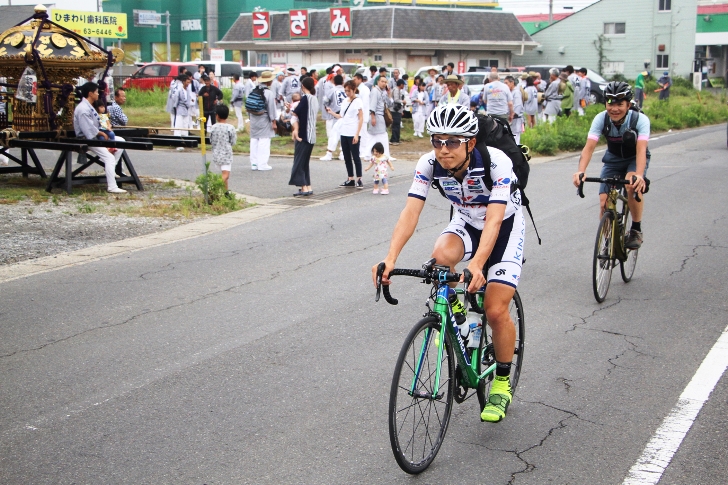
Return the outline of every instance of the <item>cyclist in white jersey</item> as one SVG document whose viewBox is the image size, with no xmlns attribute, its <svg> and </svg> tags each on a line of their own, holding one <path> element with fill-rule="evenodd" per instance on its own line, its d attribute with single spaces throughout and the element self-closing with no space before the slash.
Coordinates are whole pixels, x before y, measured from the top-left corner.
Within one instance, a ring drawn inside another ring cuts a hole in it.
<svg viewBox="0 0 728 485">
<path fill-rule="evenodd" d="M 468 291 L 475 292 L 488 282 L 485 293 L 484 306 L 492 330 L 497 362 L 496 374 L 487 403 L 481 414 L 482 421 L 497 422 L 504 418 L 512 397 L 509 378 L 515 343 L 515 327 L 509 312 L 509 306 L 520 278 L 525 234 L 525 224 L 521 208 L 520 191 L 513 185 L 517 182 L 510 158 L 497 148 L 487 147 L 491 165 L 485 167 L 479 150 L 475 149 L 478 126 L 477 118 L 467 107 L 447 104 L 434 109 L 426 122 L 434 150 L 422 156 L 418 162 L 406 204 L 394 229 L 382 279 L 383 284 L 390 284 L 388 276 L 403 248 L 414 232 L 433 181 L 437 181 L 454 209 L 454 216 L 435 243 L 432 255 L 439 264 L 449 266 L 453 272 L 456 264 L 462 261 L 469 261 L 468 268 L 473 275 Z M 372 274 L 376 286 L 377 265 L 373 265 Z M 493 182 L 489 186 L 488 174 Z"/>
</svg>

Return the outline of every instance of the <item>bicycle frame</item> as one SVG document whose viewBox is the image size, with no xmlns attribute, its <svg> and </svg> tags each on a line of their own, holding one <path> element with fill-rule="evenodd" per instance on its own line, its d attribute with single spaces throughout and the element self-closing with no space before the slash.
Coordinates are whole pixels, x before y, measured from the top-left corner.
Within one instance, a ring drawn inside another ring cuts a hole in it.
<svg viewBox="0 0 728 485">
<path fill-rule="evenodd" d="M 622 221 L 622 216 L 617 209 L 617 201 L 621 201 L 625 204 L 628 204 L 628 200 L 615 186 L 611 186 L 607 195 L 607 199 L 605 212 L 610 212 L 613 214 L 612 223 L 612 237 L 610 243 L 610 251 L 609 255 L 610 259 L 616 259 L 620 261 L 626 261 L 627 255 L 624 247 L 623 232 L 623 225 L 625 221 Z"/>
<path fill-rule="evenodd" d="M 441 329 L 446 329 L 453 343 L 457 342 L 459 350 L 456 354 L 459 367 L 465 370 L 464 377 L 467 382 L 461 382 L 469 388 L 475 389 L 480 381 L 495 371 L 496 366 L 495 362 L 479 376 L 477 372 L 477 364 L 480 357 L 479 347 L 474 348 L 471 355 L 469 355 L 447 297 L 449 288 L 446 284 L 438 288 L 434 302 L 432 314 L 437 314 L 441 324 Z M 427 329 L 417 361 L 410 392 L 411 397 L 416 394 L 416 386 L 422 369 L 423 359 L 426 355 L 431 341 L 432 331 Z M 441 345 L 437 335 L 435 335 L 435 343 L 438 347 L 438 359 L 436 367 L 435 384 L 431 396 L 420 396 L 438 400 L 441 396 L 439 392 L 442 355 L 445 345 Z M 479 302 L 482 305 L 482 292 L 478 292 Z M 459 295 L 465 292 L 461 289 L 455 289 Z M 481 323 L 486 324 L 484 317 Z"/>
</svg>

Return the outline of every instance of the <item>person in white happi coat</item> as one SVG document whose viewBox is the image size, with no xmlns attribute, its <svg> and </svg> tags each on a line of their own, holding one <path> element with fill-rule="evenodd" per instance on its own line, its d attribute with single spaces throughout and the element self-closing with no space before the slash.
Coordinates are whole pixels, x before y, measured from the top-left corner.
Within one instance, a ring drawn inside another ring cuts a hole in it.
<svg viewBox="0 0 728 485">
<path fill-rule="evenodd" d="M 275 134 L 276 126 L 276 106 L 274 96 L 270 89 L 274 77 L 272 71 L 266 71 L 261 74 L 258 85 L 263 87 L 263 93 L 265 104 L 265 110 L 260 113 L 254 113 L 248 112 L 250 120 L 250 161 L 252 170 L 265 171 L 274 168 L 269 165 L 270 153 L 270 140 Z"/>
<path fill-rule="evenodd" d="M 191 81 L 190 77 L 183 74 L 178 77 L 179 82 L 172 96 L 171 101 L 173 120 L 174 136 L 189 136 L 189 130 L 192 126 L 191 112 L 196 105 L 196 98 L 192 96 L 189 87 Z"/>
<path fill-rule="evenodd" d="M 244 130 L 245 125 L 242 113 L 242 109 L 245 99 L 245 90 L 244 85 L 240 78 L 240 74 L 233 74 L 233 84 L 231 98 L 231 104 L 235 111 L 237 120 L 237 131 L 241 131 Z"/>
<path fill-rule="evenodd" d="M 514 138 L 517 144 L 520 144 L 520 137 L 524 130 L 524 107 L 522 91 L 520 87 L 516 82 L 515 78 L 511 76 L 506 76 L 504 80 L 509 89 L 511 90 L 513 102 L 513 117 L 510 123 L 511 130 L 513 133 Z"/>
<path fill-rule="evenodd" d="M 333 113 L 338 114 L 340 111 L 341 104 L 346 98 L 345 91 L 343 85 L 343 76 L 337 73 L 333 78 L 333 83 L 327 83 L 323 99 L 323 109 L 335 119 L 327 121 L 327 133 L 328 137 L 327 144 L 327 153 L 320 160 L 325 161 L 332 160 L 334 152 L 340 141 L 340 134 L 337 128 L 339 124 L 337 118 Z M 342 161 L 345 158 L 342 150 L 339 157 Z M 328 127 L 329 123 L 332 126 Z"/>
</svg>

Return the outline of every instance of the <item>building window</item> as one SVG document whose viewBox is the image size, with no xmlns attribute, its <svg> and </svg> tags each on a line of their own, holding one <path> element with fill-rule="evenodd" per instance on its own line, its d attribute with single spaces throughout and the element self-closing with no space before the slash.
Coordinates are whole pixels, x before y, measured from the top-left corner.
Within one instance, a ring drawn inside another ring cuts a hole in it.
<svg viewBox="0 0 728 485">
<path fill-rule="evenodd" d="M 345 52 L 347 54 L 361 54 L 361 49 L 346 49 Z"/>
<path fill-rule="evenodd" d="M 204 47 L 202 42 L 190 42 L 190 49 L 189 60 L 194 61 L 203 59 L 203 47 Z M 188 61 L 185 58 L 184 62 Z"/>
<path fill-rule="evenodd" d="M 624 35 L 626 31 L 626 24 L 623 22 L 619 23 L 604 23 L 604 35 Z"/>
<path fill-rule="evenodd" d="M 269 61 L 269 57 L 268 53 L 260 53 L 258 56 L 258 66 L 268 66 Z"/>
<path fill-rule="evenodd" d="M 123 65 L 133 65 L 137 62 L 141 62 L 141 43 L 129 43 L 125 42 L 121 44 L 124 52 L 124 56 Z"/>
<path fill-rule="evenodd" d="M 657 56 L 656 68 L 659 69 L 668 69 L 669 67 L 669 55 L 665 55 L 659 54 Z"/>
<path fill-rule="evenodd" d="M 671 0 L 659 0 L 658 5 L 658 11 L 670 11 L 671 9 Z"/>
<path fill-rule="evenodd" d="M 382 60 L 382 55 L 380 54 L 375 54 L 374 57 L 374 61 L 377 62 L 381 62 Z"/>
<path fill-rule="evenodd" d="M 153 59 L 154 62 L 167 62 L 167 43 L 152 43 L 152 47 Z M 181 62 L 180 55 L 180 43 L 170 43 L 170 53 L 169 60 L 173 62 Z"/>
<path fill-rule="evenodd" d="M 499 63 L 498 59 L 480 59 L 478 62 L 478 66 L 481 67 L 496 67 L 496 69 L 499 65 Z"/>
<path fill-rule="evenodd" d="M 617 74 L 624 74 L 624 61 L 606 61 L 602 63 L 602 76 L 611 76 Z"/>
</svg>

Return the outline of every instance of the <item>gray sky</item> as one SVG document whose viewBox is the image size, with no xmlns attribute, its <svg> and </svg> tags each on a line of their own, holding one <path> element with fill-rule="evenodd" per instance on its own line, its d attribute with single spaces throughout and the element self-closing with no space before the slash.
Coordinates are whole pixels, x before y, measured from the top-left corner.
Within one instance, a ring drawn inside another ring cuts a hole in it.
<svg viewBox="0 0 728 485">
<path fill-rule="evenodd" d="M 512 12 L 517 15 L 528 14 L 536 14 L 543 13 L 547 14 L 549 10 L 549 0 L 499 0 L 500 5 L 503 10 Z M 595 3 L 596 0 L 554 0 L 553 13 L 574 12 Z M 569 7 L 573 7 L 573 10 L 565 9 L 562 7 Z"/>
<path fill-rule="evenodd" d="M 500 6 L 506 11 L 512 12 L 517 15 L 528 14 L 548 13 L 549 7 L 549 0 L 500 0 Z M 11 0 L 13 5 L 34 5 L 38 3 L 55 3 L 57 8 L 67 10 L 96 11 L 97 5 L 97 0 L 55 0 L 55 2 L 44 2 L 37 0 Z M 554 13 L 573 12 L 595 3 L 596 0 L 554 0 Z M 0 0 L 0 4 L 7 5 L 7 0 Z M 567 10 L 562 7 L 572 6 L 574 10 Z"/>
</svg>

